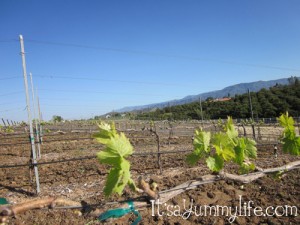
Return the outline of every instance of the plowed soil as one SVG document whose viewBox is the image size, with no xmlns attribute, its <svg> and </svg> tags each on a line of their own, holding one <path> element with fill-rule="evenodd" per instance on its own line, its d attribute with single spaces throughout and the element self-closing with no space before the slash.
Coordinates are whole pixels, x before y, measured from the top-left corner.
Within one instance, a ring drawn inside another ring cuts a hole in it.
<svg viewBox="0 0 300 225">
<path fill-rule="evenodd" d="M 96 158 L 92 158 L 104 147 L 91 138 L 91 133 L 68 132 L 59 134 L 50 133 L 45 135 L 44 142 L 41 147 L 42 157 L 39 162 L 45 162 L 92 156 L 88 159 L 49 164 L 39 165 L 39 172 L 41 192 L 39 196 L 35 196 L 35 182 L 30 180 L 30 171 L 28 167 L 0 168 L 0 197 L 6 198 L 12 203 L 19 203 L 31 199 L 49 196 L 62 197 L 89 204 L 98 204 L 138 197 L 139 195 L 126 190 L 122 197 L 114 196 L 108 199 L 104 198 L 103 189 L 107 172 L 109 168 L 98 163 Z M 187 191 L 177 196 L 159 209 L 150 207 L 140 212 L 142 219 L 141 224 L 230 224 L 230 215 L 195 215 L 186 213 L 184 217 L 178 215 L 179 209 L 181 214 L 192 205 L 197 209 L 204 205 L 213 206 L 225 206 L 234 208 L 250 201 L 253 208 L 258 207 L 265 209 L 269 206 L 273 207 L 286 205 L 299 207 L 300 197 L 299 169 L 288 172 L 281 177 L 267 176 L 248 184 L 230 181 L 221 181 L 210 184 L 205 184 L 195 189 Z M 160 191 L 169 189 L 190 180 L 196 180 L 200 177 L 211 173 L 203 162 L 199 162 L 196 167 L 190 167 L 185 163 L 186 152 L 165 154 L 161 155 L 163 173 L 159 174 L 157 163 L 157 155 L 137 155 L 130 158 L 134 181 L 141 175 L 146 180 L 154 180 L 158 185 Z M 81 213 L 78 209 L 44 209 L 28 211 L 11 219 L 6 224 L 102 224 L 94 218 L 85 213 Z M 0 140 L 0 155 L 1 165 L 28 164 L 30 155 L 30 145 L 26 136 L 15 135 L 7 136 L 1 135 Z M 254 163 L 259 167 L 266 168 L 277 167 L 293 161 L 300 160 L 300 157 L 291 156 L 283 154 L 279 144 L 278 159 L 273 156 L 273 142 L 265 145 L 258 145 L 258 156 Z M 241 215 L 236 217 L 232 224 L 300 224 L 300 216 L 293 215 L 283 216 L 254 216 L 252 212 L 250 216 Z M 158 147 L 154 136 L 149 132 L 127 132 L 136 152 L 156 152 Z M 191 135 L 185 135 L 168 140 L 167 136 L 160 139 L 160 151 L 192 150 L 192 144 Z M 136 217 L 130 214 L 122 219 L 108 222 L 106 224 L 130 224 Z M 237 173 L 236 165 L 228 164 L 225 169 L 226 172 Z M 283 208 L 278 207 L 280 215 Z M 159 216 L 163 211 L 165 216 Z"/>
</svg>

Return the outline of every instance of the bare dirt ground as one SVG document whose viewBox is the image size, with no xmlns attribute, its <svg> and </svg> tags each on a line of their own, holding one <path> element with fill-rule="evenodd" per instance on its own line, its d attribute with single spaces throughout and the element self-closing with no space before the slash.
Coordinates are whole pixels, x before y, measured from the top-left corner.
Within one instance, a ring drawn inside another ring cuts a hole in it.
<svg viewBox="0 0 300 225">
<path fill-rule="evenodd" d="M 244 184 L 231 181 L 221 181 L 211 184 L 205 184 L 193 190 L 187 191 L 177 196 L 161 207 L 159 212 L 180 208 L 183 214 L 184 207 L 188 208 L 192 202 L 194 207 L 199 208 L 203 205 L 237 207 L 241 198 L 243 203 L 253 201 L 252 206 L 264 208 L 289 205 L 299 207 L 300 197 L 300 170 L 296 170 L 286 173 L 280 180 L 268 175 L 249 184 Z M 49 196 L 62 197 L 89 204 L 98 204 L 129 199 L 140 196 L 127 190 L 121 197 L 116 196 L 106 199 L 103 194 L 103 188 L 108 169 L 107 167 L 98 163 L 96 157 L 91 159 L 41 165 L 38 167 L 39 171 L 41 191 L 39 198 Z M 162 162 L 163 174 L 159 174 L 157 163 L 157 155 L 139 156 L 140 155 L 130 157 L 132 168 L 132 174 L 135 181 L 140 174 L 147 180 L 151 179 L 158 183 L 160 191 L 169 189 L 190 180 L 195 180 L 204 175 L 211 174 L 203 162 L 199 162 L 197 167 L 191 167 L 186 164 L 185 159 L 187 153 L 171 153 L 162 155 Z M 90 156 L 92 157 L 104 147 L 91 138 L 91 133 L 68 132 L 64 134 L 56 134 L 52 133 L 45 134 L 42 149 L 42 159 L 38 162 L 45 162 Z M 30 179 L 28 167 L 18 167 L 16 168 L 0 168 L 0 196 L 13 203 L 17 203 L 36 198 L 34 183 Z M 44 209 L 30 211 L 10 219 L 7 224 L 102 224 L 89 215 L 73 209 Z M 190 215 L 187 219 L 181 216 L 171 215 L 158 216 L 157 208 L 148 207 L 147 209 L 140 211 L 142 218 L 141 224 L 230 224 L 229 220 L 230 216 L 206 215 Z M 0 136 L 0 155 L 1 165 L 14 164 L 25 164 L 29 162 L 30 150 L 30 145 L 21 143 L 26 141 L 28 137 L 20 138 L 13 136 L 8 137 Z M 254 163 L 259 167 L 266 168 L 277 167 L 293 161 L 300 160 L 300 157 L 291 156 L 283 154 L 279 144 L 279 156 L 276 160 L 273 154 L 273 141 L 266 145 L 258 145 L 258 156 Z M 300 216 L 251 216 L 238 216 L 231 224 L 300 224 Z M 142 131 L 126 133 L 137 152 L 157 152 L 156 140 L 151 133 Z M 175 130 L 174 136 L 179 137 L 169 141 L 166 137 L 161 139 L 161 151 L 192 150 L 192 144 L 191 135 L 192 131 L 183 135 Z M 128 215 L 124 219 L 111 222 L 108 224 L 130 224 L 135 217 L 134 215 Z M 225 167 L 226 172 L 237 173 L 237 168 L 232 163 Z M 272 128 L 263 132 L 278 132 Z"/>
</svg>

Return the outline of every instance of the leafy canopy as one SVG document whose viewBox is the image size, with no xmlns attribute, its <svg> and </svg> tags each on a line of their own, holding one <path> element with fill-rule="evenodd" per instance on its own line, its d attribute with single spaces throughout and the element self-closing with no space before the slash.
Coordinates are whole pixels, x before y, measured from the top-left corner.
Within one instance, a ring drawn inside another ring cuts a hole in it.
<svg viewBox="0 0 300 225">
<path fill-rule="evenodd" d="M 209 169 L 216 172 L 220 171 L 224 166 L 224 162 L 228 161 L 232 161 L 236 163 L 240 166 L 240 171 L 244 173 L 255 168 L 254 164 L 249 163 L 249 158 L 256 158 L 257 154 L 256 143 L 254 140 L 249 139 L 245 137 L 238 137 L 238 133 L 235 128 L 231 117 L 228 117 L 227 121 L 224 127 L 224 132 L 219 132 L 212 135 L 211 133 L 200 130 L 195 130 L 195 138 L 193 143 L 194 147 L 194 151 L 188 155 L 186 160 L 190 165 L 194 165 L 202 158 L 206 158 L 206 163 Z"/>
<path fill-rule="evenodd" d="M 104 192 L 105 196 L 109 196 L 114 193 L 121 194 L 127 184 L 133 189 L 135 190 L 135 184 L 131 178 L 130 171 L 130 162 L 125 158 L 133 154 L 133 148 L 129 141 L 123 133 L 118 134 L 115 128 L 114 124 L 107 124 L 102 122 L 98 125 L 100 130 L 99 133 L 95 134 L 94 137 L 98 142 L 105 145 L 105 149 L 97 153 L 97 157 L 100 162 L 112 166 L 107 177 L 106 183 L 104 188 Z"/>
<path fill-rule="evenodd" d="M 63 120 L 63 118 L 61 116 L 55 115 L 52 117 L 52 121 L 55 122 L 62 122 Z"/>
<path fill-rule="evenodd" d="M 293 155 L 300 155 L 300 137 L 296 135 L 296 130 L 294 126 L 294 121 L 292 117 L 289 117 L 288 112 L 285 113 L 287 114 L 282 114 L 278 119 L 279 122 L 282 127 L 284 128 L 283 133 L 281 139 L 283 146 L 283 150 L 285 153 L 289 153 Z"/>
</svg>

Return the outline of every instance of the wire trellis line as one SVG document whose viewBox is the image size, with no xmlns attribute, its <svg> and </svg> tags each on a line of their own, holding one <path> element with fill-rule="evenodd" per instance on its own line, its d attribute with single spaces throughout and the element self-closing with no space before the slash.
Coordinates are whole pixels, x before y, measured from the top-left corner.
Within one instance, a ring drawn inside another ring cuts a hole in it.
<svg viewBox="0 0 300 225">
<path fill-rule="evenodd" d="M 42 165 L 46 165 L 51 164 L 68 162 L 77 161 L 83 160 L 96 159 L 97 156 L 84 156 L 86 157 L 82 157 L 76 158 L 66 159 L 54 161 L 43 162 L 31 163 L 23 164 L 5 165 L 1 165 L 0 168 L 5 168 L 24 167 L 28 167 L 36 165 L 37 166 Z M 134 157 L 139 157 L 144 156 L 162 154 L 160 155 L 167 154 L 186 153 L 194 151 L 191 149 L 187 149 L 189 150 L 183 150 L 167 151 L 153 152 L 141 152 L 137 151 L 131 155 Z M 266 144 L 259 144 L 256 146 L 272 146 L 278 143 L 268 143 Z"/>
</svg>

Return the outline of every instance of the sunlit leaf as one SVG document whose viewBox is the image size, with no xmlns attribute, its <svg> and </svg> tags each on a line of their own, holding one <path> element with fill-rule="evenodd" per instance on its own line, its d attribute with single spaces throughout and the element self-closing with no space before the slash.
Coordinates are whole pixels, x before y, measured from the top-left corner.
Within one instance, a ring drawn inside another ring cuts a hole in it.
<svg viewBox="0 0 300 225">
<path fill-rule="evenodd" d="M 199 130 L 201 131 L 196 130 L 195 133 L 195 138 L 193 142 L 194 147 L 194 151 L 190 154 L 188 155 L 186 159 L 187 163 L 191 165 L 195 165 L 205 154 L 210 152 L 211 151 L 210 146 L 210 140 L 211 136 L 210 132 L 206 132 Z"/>
<path fill-rule="evenodd" d="M 257 157 L 257 153 L 256 142 L 254 140 L 247 138 L 243 138 L 244 140 L 245 146 L 246 144 L 245 155 L 250 158 L 255 158 Z"/>
<path fill-rule="evenodd" d="M 106 147 L 106 151 L 111 153 L 120 155 L 122 157 L 126 157 L 132 154 L 133 152 L 133 148 L 130 142 L 125 136 L 122 132 L 121 135 L 117 135 L 113 136 L 107 144 Z"/>
<path fill-rule="evenodd" d="M 104 189 L 104 192 L 105 196 L 109 196 L 113 193 L 114 193 L 116 188 L 118 184 L 120 179 L 121 179 L 120 175 L 122 172 L 122 170 L 117 168 L 112 168 L 114 169 L 111 169 L 107 177 Z"/>
<path fill-rule="evenodd" d="M 219 156 L 216 153 L 212 158 L 211 156 L 207 158 L 206 162 L 209 169 L 216 172 L 220 171 L 223 167 L 224 163 L 223 159 Z"/>
<path fill-rule="evenodd" d="M 278 119 L 279 122 L 281 126 L 282 126 L 286 129 L 293 129 L 294 125 L 294 121 L 292 117 L 289 117 L 288 112 L 285 113 L 287 114 L 282 114 Z"/>
<path fill-rule="evenodd" d="M 300 155 L 300 137 L 296 135 L 296 130 L 294 126 L 294 122 L 293 118 L 288 116 L 288 112 L 285 114 L 281 115 L 278 119 L 279 122 L 282 127 L 284 127 L 283 135 L 282 136 L 281 140 L 283 144 L 283 150 L 285 153 L 289 153 L 293 155 Z"/>
<path fill-rule="evenodd" d="M 215 148 L 218 155 L 220 156 L 226 161 L 233 159 L 235 156 L 234 148 L 233 144 L 226 133 L 216 133 L 212 139 L 212 144 Z"/>
<path fill-rule="evenodd" d="M 133 153 L 133 148 L 129 141 L 123 133 L 118 134 L 115 129 L 114 124 L 110 125 L 102 123 L 100 123 L 99 128 L 99 133 L 94 136 L 97 141 L 105 145 L 106 145 L 105 149 L 96 154 L 98 159 L 99 159 L 100 163 L 104 163 L 112 166 L 108 175 L 104 189 L 105 196 L 108 196 L 114 193 L 121 195 L 126 185 L 129 185 L 130 187 L 135 189 L 135 186 L 130 174 L 130 163 L 125 159 Z"/>
<path fill-rule="evenodd" d="M 121 162 L 121 158 L 120 155 L 116 154 L 112 152 L 109 152 L 104 150 L 102 151 L 101 151 L 97 153 L 97 157 L 99 161 L 99 162 L 108 164 L 113 166 L 118 167 L 118 166 Z"/>
<path fill-rule="evenodd" d="M 235 153 L 235 157 L 234 161 L 240 165 L 242 164 L 245 158 L 245 153 L 246 145 L 244 139 L 240 139 L 238 142 L 238 145 L 234 147 Z"/>
<path fill-rule="evenodd" d="M 200 131 L 196 130 L 195 135 L 195 137 L 193 143 L 194 147 L 199 150 L 199 152 L 205 151 L 205 152 L 209 153 L 210 151 L 210 144 L 211 134 L 210 132 Z"/>
<path fill-rule="evenodd" d="M 99 125 L 98 123 L 99 130 L 100 131 L 92 136 L 100 143 L 105 145 L 106 144 L 110 141 L 110 138 L 116 135 L 117 135 L 115 128 L 114 130 L 114 125 L 110 125 L 102 122 Z"/>
<path fill-rule="evenodd" d="M 211 136 L 211 132 L 205 132 L 201 130 L 195 132 L 195 138 L 193 143 L 194 147 L 194 151 L 187 156 L 186 160 L 189 164 L 194 165 L 202 158 L 206 158 L 206 163 L 210 170 L 218 172 L 223 168 L 225 161 L 232 161 L 236 163 L 240 166 L 240 171 L 248 171 L 256 167 L 255 165 L 249 161 L 249 158 L 256 158 L 257 154 L 256 143 L 254 140 L 244 137 L 238 137 L 238 133 L 234 126 L 232 118 L 228 116 L 228 119 L 225 125 L 225 131 L 217 133 Z M 219 120 L 220 125 L 221 124 L 222 120 Z"/>
<path fill-rule="evenodd" d="M 289 153 L 293 155 L 300 155 L 300 137 L 296 137 L 292 139 L 288 138 L 284 138 L 282 139 L 283 145 L 283 150 L 285 153 Z"/>
<path fill-rule="evenodd" d="M 226 132 L 229 138 L 234 139 L 237 137 L 238 137 L 238 131 L 235 129 L 234 124 L 232 118 L 233 117 L 228 117 L 227 122 L 225 126 L 226 130 Z"/>
<path fill-rule="evenodd" d="M 127 160 L 123 159 L 121 163 L 121 173 L 119 175 L 119 181 L 117 185 L 114 189 L 113 191 L 118 194 L 121 195 L 123 190 L 128 183 L 130 179 L 130 164 Z"/>
</svg>

